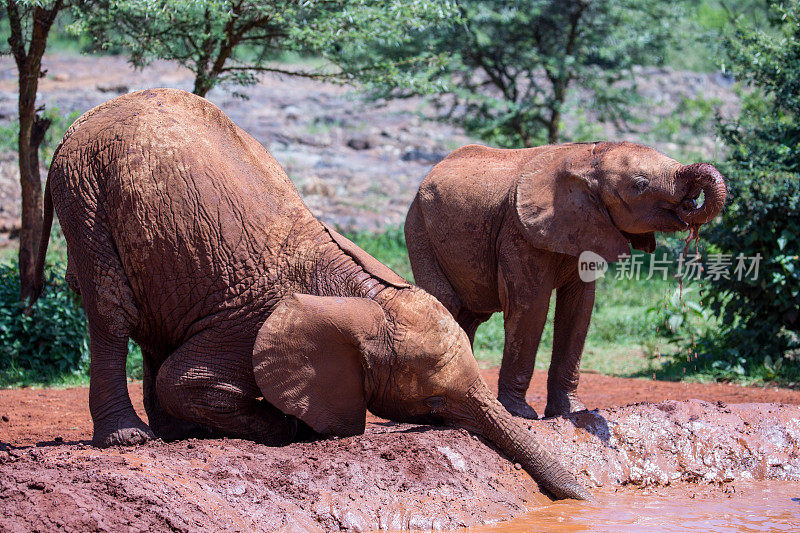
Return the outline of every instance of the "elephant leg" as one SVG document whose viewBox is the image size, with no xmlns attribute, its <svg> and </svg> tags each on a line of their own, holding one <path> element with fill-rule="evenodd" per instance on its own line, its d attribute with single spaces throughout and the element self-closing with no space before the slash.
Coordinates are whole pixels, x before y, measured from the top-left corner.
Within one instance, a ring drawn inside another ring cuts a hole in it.
<svg viewBox="0 0 800 533">
<path fill-rule="evenodd" d="M 550 297 L 550 291 L 544 291 L 536 298 L 527 302 L 523 305 L 513 305 L 504 312 L 505 346 L 499 375 L 498 390 L 498 399 L 509 412 L 517 416 L 532 419 L 538 418 L 536 411 L 526 402 L 525 397 L 534 369 L 537 351 L 547 316 Z"/>
<path fill-rule="evenodd" d="M 577 396 L 580 362 L 593 308 L 595 292 L 595 282 L 586 283 L 577 278 L 557 289 L 556 305 L 554 323 L 554 339 L 551 365 L 549 369 L 547 387 L 548 392 L 545 416 L 556 416 L 586 409 Z"/>
<path fill-rule="evenodd" d="M 81 260 L 76 262 L 76 276 L 89 324 L 90 346 L 90 380 L 89 405 L 94 427 L 92 443 L 97 446 L 128 445 L 141 443 L 153 437 L 151 430 L 138 416 L 132 406 L 127 387 L 126 365 L 128 341 L 131 329 L 138 320 L 138 314 L 129 285 L 109 238 L 104 242 L 79 242 Z M 102 228 L 96 228 L 95 235 L 104 233 Z"/>
<path fill-rule="evenodd" d="M 474 346 L 474 339 L 477 328 L 491 317 L 491 313 L 477 313 L 462 307 L 455 314 L 456 320 L 462 328 L 467 333 L 471 346 Z"/>
<path fill-rule="evenodd" d="M 418 200 L 415 196 L 407 216 L 404 230 L 409 257 L 416 284 L 435 297 L 456 317 L 463 304 L 461 299 L 450 283 L 436 257 L 435 252 L 430 242 L 418 204 Z"/>
<path fill-rule="evenodd" d="M 156 390 L 156 378 L 159 368 L 157 362 L 164 358 L 158 358 L 151 352 L 142 348 L 143 356 L 143 402 L 149 425 L 156 437 L 169 441 L 195 437 L 207 437 L 211 435 L 211 429 L 201 425 L 176 418 L 170 415 L 164 410 L 159 401 Z"/>
<path fill-rule="evenodd" d="M 161 405 L 170 416 L 189 422 L 209 427 L 216 434 L 257 441 L 270 445 L 282 445 L 290 442 L 295 438 L 298 428 L 297 418 L 286 415 L 264 400 L 253 375 L 252 356 L 252 343 L 235 343 L 221 331 L 210 331 L 199 334 L 170 355 L 161 366 L 156 377 L 156 394 Z"/>
<path fill-rule="evenodd" d="M 74 266 L 71 264 L 73 263 L 68 252 L 67 265 L 65 276 L 65 280 L 72 291 L 76 293 L 76 294 L 80 294 L 79 282 L 74 270 Z"/>
</svg>

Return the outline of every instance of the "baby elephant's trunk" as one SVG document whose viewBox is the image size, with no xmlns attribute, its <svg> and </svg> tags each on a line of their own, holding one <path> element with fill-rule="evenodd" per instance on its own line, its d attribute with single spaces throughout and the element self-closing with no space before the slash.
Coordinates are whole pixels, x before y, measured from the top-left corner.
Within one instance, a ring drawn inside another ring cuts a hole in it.
<svg viewBox="0 0 800 533">
<path fill-rule="evenodd" d="M 704 195 L 704 203 L 699 207 L 691 200 L 682 204 L 681 218 L 691 226 L 699 226 L 708 222 L 718 215 L 722 208 L 726 199 L 727 190 L 724 178 L 715 167 L 707 163 L 697 163 L 680 168 L 678 177 L 679 181 L 686 181 L 693 184 L 691 197 L 702 191 Z"/>
<path fill-rule="evenodd" d="M 520 463 L 523 467 L 539 485 L 557 499 L 571 498 L 581 500 L 591 499 L 591 495 L 570 472 L 537 442 L 533 437 L 493 396 L 486 385 L 478 379 L 469 391 L 468 399 L 472 404 L 476 422 L 484 437 L 492 442 L 512 461 Z"/>
</svg>

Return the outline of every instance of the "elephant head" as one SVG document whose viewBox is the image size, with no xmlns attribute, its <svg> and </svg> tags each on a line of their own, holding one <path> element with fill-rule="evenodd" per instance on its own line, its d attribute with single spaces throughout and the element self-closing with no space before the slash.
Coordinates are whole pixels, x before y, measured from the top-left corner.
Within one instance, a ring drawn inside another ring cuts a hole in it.
<svg viewBox="0 0 800 533">
<path fill-rule="evenodd" d="M 650 252 L 655 250 L 654 231 L 670 232 L 691 229 L 695 235 L 697 228 L 714 218 L 720 211 L 726 199 L 726 183 L 716 168 L 706 163 L 684 165 L 649 147 L 626 142 L 618 143 L 601 142 L 557 145 L 528 161 L 515 186 L 514 205 L 518 223 L 534 245 L 551 251 L 576 255 L 588 250 L 598 253 L 608 261 L 617 261 L 619 256 L 629 252 L 628 242 L 635 248 Z M 700 207 L 696 201 L 702 191 L 705 198 Z"/>
<path fill-rule="evenodd" d="M 556 497 L 586 499 L 589 494 L 570 473 L 536 442 L 528 431 L 497 401 L 480 375 L 466 335 L 449 313 L 434 297 L 415 287 L 387 290 L 390 294 L 380 303 L 372 299 L 294 294 L 283 299 L 260 329 L 254 346 L 253 361 L 256 380 L 266 400 L 284 412 L 302 420 L 319 434 L 349 436 L 364 432 L 366 409 L 383 418 L 416 423 L 442 423 L 472 431 L 488 439 L 512 460 L 520 463 L 542 487 Z"/>
</svg>

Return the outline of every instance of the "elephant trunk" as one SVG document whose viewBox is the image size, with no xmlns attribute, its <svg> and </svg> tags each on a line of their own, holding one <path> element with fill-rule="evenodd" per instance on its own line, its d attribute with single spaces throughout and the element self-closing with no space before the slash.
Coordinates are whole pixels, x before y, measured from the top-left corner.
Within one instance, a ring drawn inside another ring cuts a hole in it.
<svg viewBox="0 0 800 533">
<path fill-rule="evenodd" d="M 727 189 L 724 178 L 715 167 L 707 163 L 695 163 L 681 168 L 678 172 L 677 180 L 691 183 L 690 195 L 680 206 L 680 217 L 691 226 L 697 227 L 708 222 L 718 215 L 722 208 L 726 199 Z M 704 195 L 704 203 L 698 207 L 692 197 L 698 196 L 701 190 Z"/>
<path fill-rule="evenodd" d="M 483 381 L 478 378 L 469 390 L 468 397 L 477 431 L 494 444 L 512 461 L 520 463 L 523 467 L 540 486 L 558 499 L 571 498 L 581 500 L 591 499 L 590 493 L 579 483 L 577 479 L 534 439 L 532 435 L 497 401 Z"/>
</svg>

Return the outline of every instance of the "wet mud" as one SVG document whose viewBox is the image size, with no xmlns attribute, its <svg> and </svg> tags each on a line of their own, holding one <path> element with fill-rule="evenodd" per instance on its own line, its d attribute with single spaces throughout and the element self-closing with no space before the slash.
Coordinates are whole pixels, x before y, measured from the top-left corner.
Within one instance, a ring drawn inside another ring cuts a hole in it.
<svg viewBox="0 0 800 533">
<path fill-rule="evenodd" d="M 562 504 L 552 504 L 525 473 L 478 438 L 460 430 L 371 421 L 364 436 L 300 443 L 276 449 L 241 440 L 193 440 L 171 443 L 155 442 L 132 448 L 95 449 L 82 442 L 53 442 L 27 447 L 4 446 L 0 454 L 0 531 L 52 530 L 83 531 L 165 530 L 280 530 L 284 531 L 450 529 L 521 519 Z M 747 482 L 796 482 L 800 477 L 800 407 L 777 404 L 727 404 L 692 400 L 649 403 L 592 411 L 528 424 L 537 439 L 598 495 L 598 502 L 620 490 L 633 499 L 671 491 L 687 496 L 696 492 L 722 495 Z M 570 503 L 591 510 L 592 504 Z"/>
<path fill-rule="evenodd" d="M 476 533 L 528 533 L 534 531 L 546 531 L 550 533 L 566 533 L 590 531 L 594 533 L 687 533 L 705 532 L 724 533 L 793 532 L 800 530 L 800 487 L 796 482 L 778 481 L 732 482 L 724 485 L 676 484 L 666 487 L 650 487 L 646 489 L 615 487 L 595 490 L 593 502 L 561 501 L 542 506 L 520 517 L 491 526 L 480 526 L 468 529 Z"/>
</svg>

